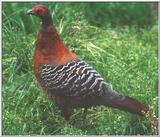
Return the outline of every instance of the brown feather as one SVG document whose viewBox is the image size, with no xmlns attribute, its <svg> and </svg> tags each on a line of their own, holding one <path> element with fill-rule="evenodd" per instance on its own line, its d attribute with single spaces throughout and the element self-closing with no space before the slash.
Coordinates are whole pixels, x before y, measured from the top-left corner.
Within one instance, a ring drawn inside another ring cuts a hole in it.
<svg viewBox="0 0 160 137">
<path fill-rule="evenodd" d="M 120 109 L 126 111 L 136 114 L 137 114 L 141 116 L 145 116 L 147 112 L 147 107 L 143 104 L 138 101 L 137 100 L 130 97 L 126 96 L 124 100 L 115 100 L 117 99 L 112 100 L 111 104 L 108 106 Z"/>
</svg>

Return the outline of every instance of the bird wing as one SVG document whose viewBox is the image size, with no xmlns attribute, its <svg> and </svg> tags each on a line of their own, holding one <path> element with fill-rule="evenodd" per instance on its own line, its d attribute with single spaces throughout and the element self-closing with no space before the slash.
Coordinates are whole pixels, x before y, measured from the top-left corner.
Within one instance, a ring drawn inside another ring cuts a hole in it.
<svg viewBox="0 0 160 137">
<path fill-rule="evenodd" d="M 74 60 L 66 64 L 60 65 L 43 65 L 40 72 L 41 81 L 43 82 L 46 88 L 60 95 L 69 96 L 87 97 L 88 96 L 99 96 L 103 95 L 106 89 L 106 84 L 104 80 L 100 75 L 99 73 L 98 73 L 90 66 L 85 62 L 83 60 L 77 59 L 79 60 Z"/>
<path fill-rule="evenodd" d="M 144 116 L 145 115 L 147 111 L 147 107 L 138 101 L 130 97 L 125 96 L 119 93 L 114 91 L 108 87 L 102 77 L 90 66 L 85 62 L 82 60 L 75 60 L 73 61 L 63 65 L 44 65 L 41 70 L 40 74 L 41 80 L 44 84 L 45 88 L 58 95 L 62 95 L 64 97 L 77 97 L 83 99 L 85 99 L 85 103 L 81 101 L 78 105 L 83 105 L 87 103 L 88 106 L 99 103 L 103 105 L 120 109 L 134 113 Z M 94 97 L 92 101 L 90 97 Z M 98 99 L 98 101 L 94 101 L 94 99 Z M 89 97 L 89 99 L 85 98 Z"/>
</svg>

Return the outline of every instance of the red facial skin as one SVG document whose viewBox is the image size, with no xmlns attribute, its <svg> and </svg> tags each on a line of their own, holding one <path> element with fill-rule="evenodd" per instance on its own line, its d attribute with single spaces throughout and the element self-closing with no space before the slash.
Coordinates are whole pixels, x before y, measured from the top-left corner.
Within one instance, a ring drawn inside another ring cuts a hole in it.
<svg viewBox="0 0 160 137">
<path fill-rule="evenodd" d="M 36 14 L 34 15 L 41 16 L 47 15 L 45 14 L 49 12 L 48 11 L 45 7 L 41 6 L 36 6 L 35 8 L 34 6 L 33 12 Z"/>
</svg>

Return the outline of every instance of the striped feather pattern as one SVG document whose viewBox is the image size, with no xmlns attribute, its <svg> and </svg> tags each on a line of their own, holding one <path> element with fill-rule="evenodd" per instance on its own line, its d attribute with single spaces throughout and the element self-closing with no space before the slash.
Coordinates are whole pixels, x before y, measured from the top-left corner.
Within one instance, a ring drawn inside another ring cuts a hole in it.
<svg viewBox="0 0 160 137">
<path fill-rule="evenodd" d="M 106 84 L 102 77 L 90 66 L 85 62 L 82 60 L 78 59 L 70 62 L 66 64 L 60 65 L 44 65 L 41 70 L 40 72 L 40 76 L 42 81 L 47 89 L 52 91 L 58 91 L 57 94 L 60 94 L 66 96 L 76 96 L 81 97 L 96 96 L 98 95 L 99 96 L 103 95 L 106 89 Z"/>
</svg>

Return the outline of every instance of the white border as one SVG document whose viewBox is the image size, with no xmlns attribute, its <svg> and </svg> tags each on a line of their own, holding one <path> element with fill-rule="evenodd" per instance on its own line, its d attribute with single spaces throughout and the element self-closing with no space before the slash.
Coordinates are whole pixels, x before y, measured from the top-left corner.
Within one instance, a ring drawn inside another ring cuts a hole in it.
<svg viewBox="0 0 160 137">
<path fill-rule="evenodd" d="M 0 73 L 1 71 L 0 76 L 0 80 L 1 78 L 0 83 L 0 92 L 1 90 L 0 95 L 0 103 L 1 101 L 0 106 L 0 114 L 1 118 L 0 119 L 1 119 L 0 126 L 0 135 L 2 135 L 2 14 L 0 14 L 0 20 L 1 18 L 0 25 L 0 44 L 1 42 L 0 47 Z M 0 11 L 2 11 L 2 5 L 0 1 Z"/>
<path fill-rule="evenodd" d="M 151 136 L 159 137 L 160 133 L 160 118 L 159 120 L 160 112 L 160 98 L 159 100 L 160 96 L 160 1 L 158 0 L 128 0 L 130 1 L 126 0 L 46 0 L 48 1 L 41 0 L 37 0 L 37 1 L 35 0 L 36 3 L 37 2 L 52 2 L 50 1 L 55 2 L 158 2 L 158 132 L 159 130 L 158 135 L 153 135 Z M 1 50 L 0 48 L 0 58 L 1 56 L 0 63 L 0 92 L 1 90 L 0 97 L 0 103 L 1 101 L 0 108 L 0 117 L 1 115 L 0 120 L 1 120 L 0 127 L 0 134 L 2 137 L 2 15 L 1 13 L 0 16 L 0 20 L 1 18 L 0 25 L 0 44 L 1 42 L 0 46 Z M 2 14 L 2 1 L 3 2 L 34 2 L 35 1 L 34 0 L 28 0 L 24 1 L 20 0 L 4 0 L 0 1 L 0 10 Z M 147 135 L 145 135 L 143 136 L 147 137 L 151 137 Z M 49 135 L 46 136 L 51 137 L 55 135 L 49 136 L 51 135 Z M 138 137 L 134 135 L 134 136 L 131 137 Z M 40 135 L 36 135 L 37 137 Z M 28 136 L 33 137 L 29 135 L 28 135 Z M 27 137 L 27 135 L 24 136 L 25 137 L 25 136 Z M 67 135 L 68 137 L 70 136 L 68 135 Z M 122 135 L 121 135 L 122 137 L 124 136 Z M 13 136 L 8 136 L 11 137 Z M 5 136 L 4 134 L 3 136 Z M 127 136 L 129 136 L 128 134 Z M 117 137 L 116 135 L 115 137 Z"/>
<path fill-rule="evenodd" d="M 45 0 L 47 1 L 43 0 L 36 0 L 38 1 L 35 0 L 35 2 L 159 2 L 160 0 Z M 24 0 L 26 1 L 20 0 L 2 0 L 3 3 L 3 1 L 6 2 L 8 1 L 9 2 L 34 2 L 34 0 Z"/>
<path fill-rule="evenodd" d="M 160 136 L 160 98 L 159 100 L 160 96 L 160 2 L 158 2 L 158 133 Z"/>
</svg>

